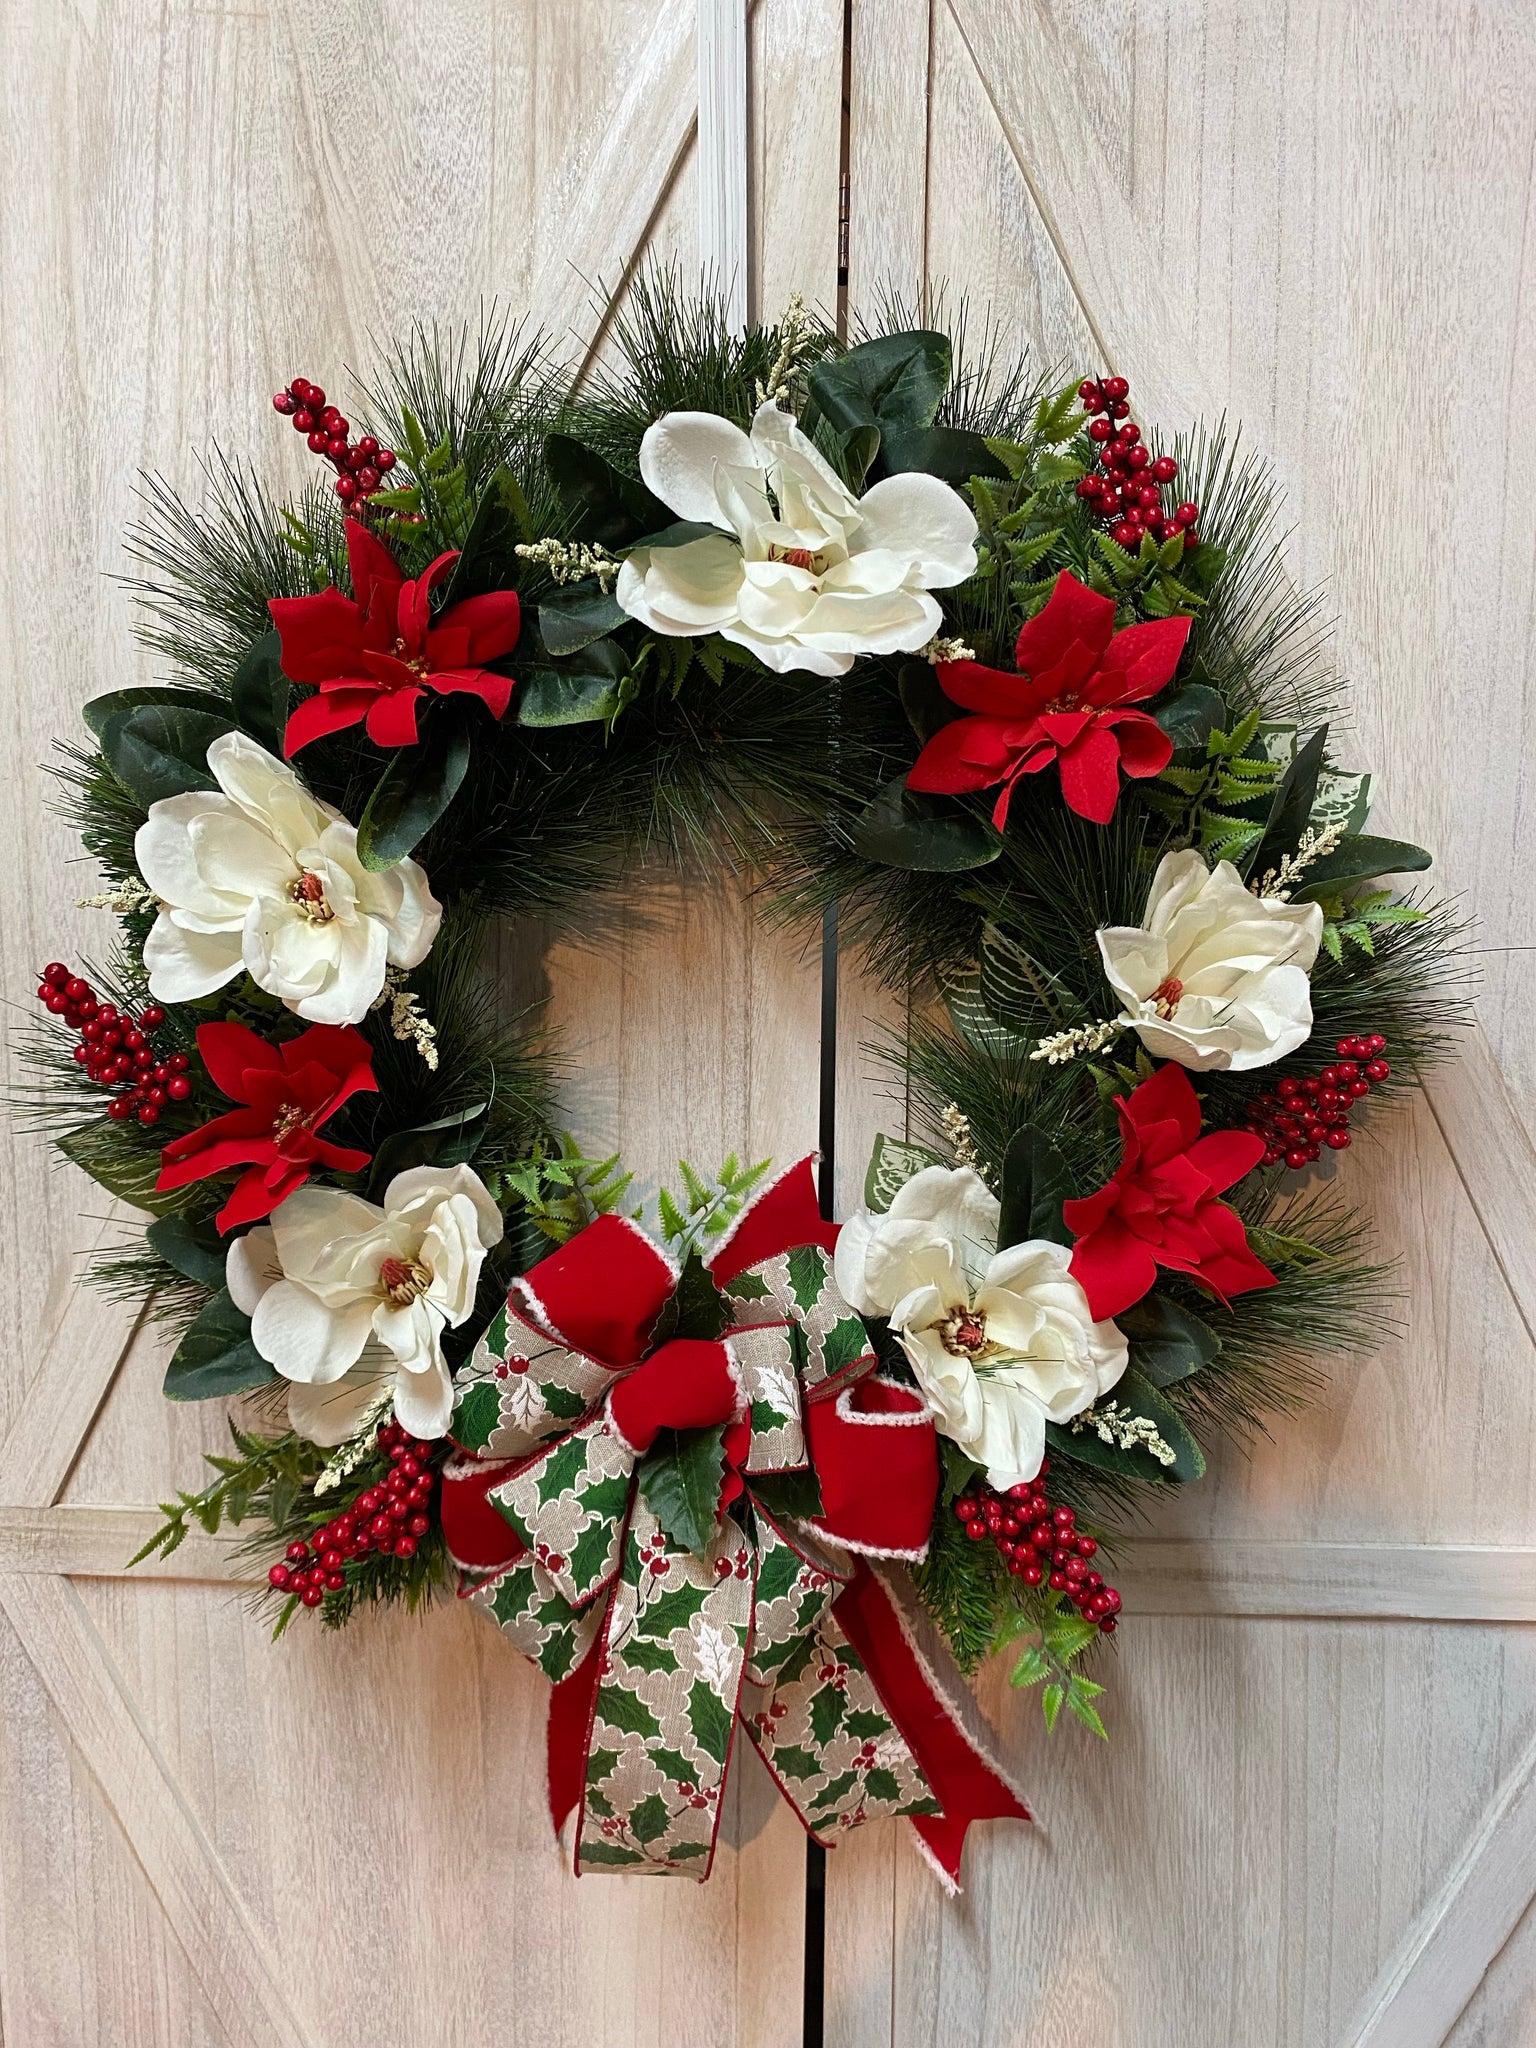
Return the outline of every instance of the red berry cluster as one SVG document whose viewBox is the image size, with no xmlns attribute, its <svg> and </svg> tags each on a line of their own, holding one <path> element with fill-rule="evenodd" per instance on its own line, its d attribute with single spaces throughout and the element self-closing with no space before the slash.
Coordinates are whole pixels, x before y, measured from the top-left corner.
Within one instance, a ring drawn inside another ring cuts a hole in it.
<svg viewBox="0 0 1536 2048">
<path fill-rule="evenodd" d="M 1247 1129 L 1265 1140 L 1264 1165 L 1283 1164 L 1297 1171 L 1318 1160 L 1321 1146 L 1340 1151 L 1350 1146 L 1349 1113 L 1352 1105 L 1370 1095 L 1372 1083 L 1388 1080 L 1392 1069 L 1384 1057 L 1387 1040 L 1380 1033 L 1342 1038 L 1336 1042 L 1337 1063 L 1324 1066 L 1317 1075 L 1300 1078 L 1286 1075 L 1277 1081 L 1274 1092 L 1257 1096 L 1248 1106 Z"/>
<path fill-rule="evenodd" d="M 380 1425 L 376 1441 L 392 1465 L 386 1480 L 363 1491 L 350 1506 L 306 1541 L 297 1540 L 288 1546 L 286 1560 L 269 1568 L 269 1584 L 279 1591 L 297 1595 L 304 1607 L 319 1607 L 327 1592 L 340 1592 L 346 1584 L 345 1564 L 372 1554 L 409 1560 L 432 1527 L 431 1510 L 438 1478 L 430 1462 L 436 1446 L 417 1439 L 392 1421 Z"/>
<path fill-rule="evenodd" d="M 1076 493 L 1109 528 L 1112 540 L 1128 550 L 1138 550 L 1143 531 L 1159 542 L 1180 533 L 1189 548 L 1197 544 L 1198 506 L 1190 501 L 1179 502 L 1171 513 L 1165 510 L 1163 490 L 1178 476 L 1178 462 L 1168 455 L 1154 458 L 1142 441 L 1139 427 L 1128 418 L 1128 381 L 1122 377 L 1085 379 L 1077 393 L 1090 418 L 1089 435 L 1098 450 L 1098 466 L 1077 483 Z"/>
<path fill-rule="evenodd" d="M 153 1034 L 166 1022 L 165 1010 L 149 1005 L 136 1018 L 112 1005 L 99 1003 L 89 983 L 60 962 L 50 962 L 42 971 L 37 989 L 38 1001 L 80 1035 L 72 1055 L 91 1082 L 114 1091 L 106 1112 L 116 1122 L 134 1117 L 146 1127 L 159 1121 L 165 1103 L 185 1100 L 193 1092 L 187 1076 L 190 1061 L 184 1053 L 165 1054 L 153 1044 Z"/>
<path fill-rule="evenodd" d="M 394 450 L 382 446 L 373 435 L 362 435 L 355 444 L 349 442 L 350 424 L 337 407 L 328 403 L 324 389 L 298 376 L 285 389 L 275 394 L 272 401 L 275 411 L 290 418 L 295 430 L 306 434 L 309 450 L 329 460 L 339 473 L 334 488 L 344 505 L 360 511 L 398 460 Z"/>
<path fill-rule="evenodd" d="M 1076 1533 L 1074 1511 L 1067 1505 L 1049 1506 L 1044 1485 L 1049 1463 L 1044 1460 L 1034 1481 L 1013 1485 L 1004 1496 L 987 1485 L 956 1499 L 953 1510 L 971 1541 L 991 1540 L 1006 1563 L 1008 1571 L 1033 1587 L 1045 1582 L 1054 1591 L 1066 1593 L 1081 1614 L 1107 1634 L 1114 1633 L 1122 1596 L 1090 1565 L 1098 1547 L 1094 1538 Z"/>
</svg>

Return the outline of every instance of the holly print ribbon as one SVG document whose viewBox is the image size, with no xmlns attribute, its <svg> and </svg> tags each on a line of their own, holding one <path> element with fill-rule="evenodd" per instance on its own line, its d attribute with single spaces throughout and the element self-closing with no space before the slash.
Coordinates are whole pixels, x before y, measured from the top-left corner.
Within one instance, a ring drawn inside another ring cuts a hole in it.
<svg viewBox="0 0 1536 2048">
<path fill-rule="evenodd" d="M 939 1482 L 934 1426 L 918 1393 L 880 1375 L 863 1326 L 835 1290 L 828 1260 L 837 1232 L 818 1215 L 811 1159 L 804 1159 L 750 1202 L 708 1260 L 684 1271 L 634 1223 L 604 1215 L 519 1279 L 457 1383 L 453 1435 L 462 1452 L 444 1472 L 443 1524 L 462 1588 L 554 1682 L 549 1727 L 549 1793 L 557 1831 L 577 1808 L 576 1867 L 709 1874 L 737 1723 L 743 1724 L 808 1831 L 826 1843 L 870 1816 L 909 1814 L 945 1881 L 954 1884 L 970 1819 L 1029 1815 L 968 1722 L 968 1695 L 941 1646 L 922 1648 L 899 1584 L 877 1562 L 923 1555 Z"/>
</svg>

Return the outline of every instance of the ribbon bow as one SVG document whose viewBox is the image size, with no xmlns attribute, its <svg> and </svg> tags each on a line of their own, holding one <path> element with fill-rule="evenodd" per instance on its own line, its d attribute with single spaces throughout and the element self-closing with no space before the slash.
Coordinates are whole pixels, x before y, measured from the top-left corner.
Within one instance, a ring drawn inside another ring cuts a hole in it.
<svg viewBox="0 0 1536 2048">
<path fill-rule="evenodd" d="M 881 1562 L 923 1556 L 938 1488 L 937 1439 L 922 1397 L 879 1373 L 862 1324 L 837 1294 L 829 1266 L 837 1229 L 820 1218 L 809 1158 L 778 1178 L 746 1207 L 704 1265 L 704 1289 L 628 1219 L 604 1215 L 520 1278 L 457 1382 L 453 1435 L 462 1453 L 444 1471 L 443 1526 L 462 1588 L 554 1682 L 549 1725 L 550 1802 L 557 1832 L 577 1806 L 576 1869 L 630 1868 L 708 1876 L 738 1718 L 810 1834 L 825 1843 L 869 1817 L 906 1813 L 951 1889 L 971 1819 L 1030 1815 L 996 1767 L 963 1682 L 937 1637 Z"/>
</svg>

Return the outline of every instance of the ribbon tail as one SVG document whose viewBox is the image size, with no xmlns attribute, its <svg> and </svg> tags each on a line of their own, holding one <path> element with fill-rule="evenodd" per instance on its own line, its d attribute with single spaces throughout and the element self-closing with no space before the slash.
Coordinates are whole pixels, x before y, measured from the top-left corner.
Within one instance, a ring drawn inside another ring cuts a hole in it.
<svg viewBox="0 0 1536 2048">
<path fill-rule="evenodd" d="M 548 1784 L 551 1815 L 557 1839 L 570 1815 L 581 1801 L 585 1780 L 587 1752 L 602 1663 L 601 1640 L 597 1640 L 574 1671 L 554 1686 L 550 1694 L 547 1733 Z"/>
<path fill-rule="evenodd" d="M 940 1806 L 938 1815 L 909 1815 L 923 1849 L 948 1890 L 958 1891 L 961 1857 L 968 1828 L 975 1821 L 1002 1818 L 1029 1820 L 1033 1817 L 1021 1794 L 1005 1777 L 988 1731 L 948 1651 L 911 1598 L 903 1598 L 897 1582 L 860 1561 L 852 1581 L 833 1603 L 835 1616 L 867 1668 L 885 1707 L 912 1750 Z"/>
</svg>

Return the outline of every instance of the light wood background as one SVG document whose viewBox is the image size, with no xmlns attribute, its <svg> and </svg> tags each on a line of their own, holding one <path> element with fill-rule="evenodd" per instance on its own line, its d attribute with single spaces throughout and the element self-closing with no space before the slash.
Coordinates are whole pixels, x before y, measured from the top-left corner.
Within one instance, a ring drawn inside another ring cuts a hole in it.
<svg viewBox="0 0 1536 2048">
<path fill-rule="evenodd" d="M 1404 1336 L 1370 1359 L 1336 1361 L 1329 1398 L 1250 1460 L 1218 1450 L 1207 1484 L 1160 1523 L 1127 1572 L 1106 1750 L 987 1676 L 985 1697 L 1047 1826 L 995 1831 L 970 1850 L 967 1899 L 947 1906 L 894 1828 L 867 1831 L 830 1860 L 827 2043 L 842 2048 L 966 2039 L 1031 2048 L 1523 2048 L 1536 2039 L 1536 1203 L 1530 640 L 1536 498 L 1522 405 L 1531 378 L 1536 26 L 1521 1 L 1140 1 L 851 0 L 850 292 L 947 277 L 1063 364 L 1108 363 L 1131 377 L 1139 417 L 1171 431 L 1198 413 L 1238 416 L 1289 490 L 1297 578 L 1329 583 L 1359 736 L 1394 827 L 1441 849 L 1443 881 L 1481 914 L 1482 1027 L 1461 1065 L 1347 1156 L 1405 1270 Z M 74 1287 L 69 1252 L 115 1224 L 104 1198 L 5 1128 L 0 1243 L 0 2025 L 9 2048 L 352 2043 L 784 2044 L 800 2040 L 802 1840 L 749 1763 L 710 1886 L 570 1881 L 552 1850 L 538 1792 L 543 1686 L 475 1617 L 443 1613 L 266 1645 L 203 1543 L 154 1576 L 121 1576 L 156 1494 L 191 1480 L 218 1419 L 160 1402 L 161 1342 Z M 0 817 L 4 990 L 25 1008 L 35 965 L 97 944 L 73 841 L 47 809 L 46 745 L 84 698 L 151 674 L 131 651 L 120 539 L 140 466 L 187 481 L 208 439 L 298 468 L 265 398 L 296 370 L 328 384 L 406 318 L 474 315 L 482 296 L 538 305 L 587 342 L 591 293 L 645 251 L 719 254 L 733 208 L 699 180 L 694 10 L 657 0 L 0 0 L 7 176 L 0 188 L 1 741 L 16 770 Z M 819 991 L 814 956 L 758 928 L 746 895 L 654 878 L 619 905 L 623 947 L 562 940 L 546 962 L 553 1011 L 584 1067 L 571 1112 L 583 1136 L 619 1134 L 644 1176 L 743 1144 L 782 1154 L 814 1142 Z M 843 0 L 757 0 L 751 12 L 747 298 L 834 297 Z M 858 1047 L 884 1009 L 845 962 L 839 1023 L 841 1196 L 853 1200 L 869 1132 L 892 1122 Z"/>
</svg>

